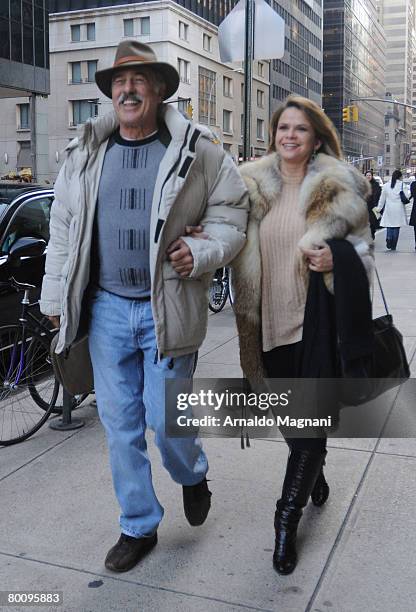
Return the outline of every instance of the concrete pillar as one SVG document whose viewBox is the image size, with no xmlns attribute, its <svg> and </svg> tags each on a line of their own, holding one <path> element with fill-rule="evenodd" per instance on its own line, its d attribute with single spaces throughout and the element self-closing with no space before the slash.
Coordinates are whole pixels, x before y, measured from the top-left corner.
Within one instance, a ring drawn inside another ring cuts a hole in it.
<svg viewBox="0 0 416 612">
<path fill-rule="evenodd" d="M 32 93 L 31 100 L 31 138 L 32 160 L 32 173 L 38 183 L 43 183 L 47 180 L 50 180 L 49 161 L 49 148 L 48 125 L 48 111 L 47 98 Z"/>
</svg>

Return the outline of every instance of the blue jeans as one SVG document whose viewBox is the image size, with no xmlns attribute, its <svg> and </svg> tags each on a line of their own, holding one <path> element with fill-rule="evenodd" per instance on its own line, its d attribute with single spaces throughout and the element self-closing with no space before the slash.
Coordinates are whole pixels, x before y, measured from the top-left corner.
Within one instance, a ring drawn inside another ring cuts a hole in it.
<svg viewBox="0 0 416 612">
<path fill-rule="evenodd" d="M 90 318 L 89 333 L 89 344 L 94 373 L 94 380 L 98 411 L 107 436 L 114 489 L 121 509 L 120 524 L 122 532 L 133 537 L 141 537 L 154 533 L 163 516 L 163 509 L 157 498 L 152 484 L 151 469 L 145 437 L 146 425 L 154 430 L 156 443 L 161 453 L 163 465 L 177 483 L 190 486 L 199 483 L 207 473 L 208 463 L 198 438 L 165 438 L 165 414 L 164 399 L 166 378 L 192 378 L 196 360 L 196 353 L 172 359 L 168 358 L 156 359 L 157 348 L 150 300 L 130 300 L 97 288 L 92 294 L 89 301 Z"/>
<path fill-rule="evenodd" d="M 388 227 L 387 230 L 386 236 L 386 240 L 387 248 L 393 249 L 394 250 L 396 249 L 400 231 L 400 227 Z"/>
</svg>

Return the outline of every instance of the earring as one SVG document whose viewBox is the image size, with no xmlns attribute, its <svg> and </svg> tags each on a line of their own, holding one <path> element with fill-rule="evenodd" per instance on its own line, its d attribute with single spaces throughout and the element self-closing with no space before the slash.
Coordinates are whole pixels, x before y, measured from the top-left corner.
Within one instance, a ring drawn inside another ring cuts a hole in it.
<svg viewBox="0 0 416 612">
<path fill-rule="evenodd" d="M 317 153 L 316 149 L 314 149 L 310 159 L 310 162 L 314 162 L 316 158 L 317 154 Z"/>
</svg>

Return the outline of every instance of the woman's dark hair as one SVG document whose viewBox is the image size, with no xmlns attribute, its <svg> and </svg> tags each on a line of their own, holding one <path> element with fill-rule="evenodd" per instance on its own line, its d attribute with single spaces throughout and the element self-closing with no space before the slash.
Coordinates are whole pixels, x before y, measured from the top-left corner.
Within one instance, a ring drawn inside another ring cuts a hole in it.
<svg viewBox="0 0 416 612">
<path fill-rule="evenodd" d="M 300 96 L 290 95 L 284 102 L 274 113 L 271 119 L 269 131 L 270 135 L 268 153 L 276 151 L 275 144 L 275 138 L 279 120 L 283 112 L 287 109 L 293 107 L 303 112 L 307 117 L 313 128 L 316 139 L 321 141 L 321 145 L 317 152 L 322 152 L 342 160 L 342 151 L 339 137 L 332 122 L 317 103 L 313 101 Z"/>
<path fill-rule="evenodd" d="M 391 180 L 391 188 L 394 188 L 395 185 L 398 179 L 399 181 L 402 177 L 403 176 L 401 171 L 397 169 L 393 172 Z"/>
<path fill-rule="evenodd" d="M 373 178 L 374 176 L 374 174 L 373 169 L 369 169 L 365 171 L 364 176 L 366 176 L 369 172 Z"/>
</svg>

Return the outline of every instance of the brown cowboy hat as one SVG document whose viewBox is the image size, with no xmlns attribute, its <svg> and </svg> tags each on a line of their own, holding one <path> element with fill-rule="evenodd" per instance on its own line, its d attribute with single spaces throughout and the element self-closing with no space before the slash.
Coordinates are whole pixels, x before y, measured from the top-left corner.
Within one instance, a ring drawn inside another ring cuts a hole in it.
<svg viewBox="0 0 416 612">
<path fill-rule="evenodd" d="M 176 69 L 170 64 L 158 61 L 154 51 L 147 45 L 134 40 L 124 40 L 118 45 L 113 67 L 95 72 L 95 80 L 99 88 L 108 98 L 112 97 L 111 91 L 112 85 L 112 80 L 114 73 L 122 68 L 148 67 L 152 68 L 161 75 L 165 82 L 166 86 L 166 90 L 163 99 L 166 99 L 173 95 L 179 86 L 179 75 Z"/>
</svg>

